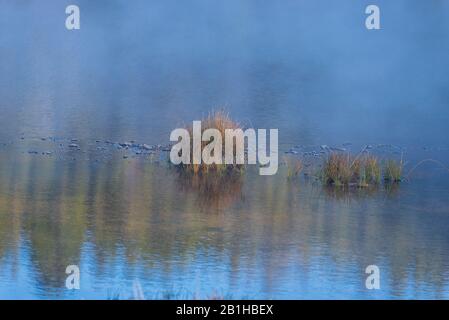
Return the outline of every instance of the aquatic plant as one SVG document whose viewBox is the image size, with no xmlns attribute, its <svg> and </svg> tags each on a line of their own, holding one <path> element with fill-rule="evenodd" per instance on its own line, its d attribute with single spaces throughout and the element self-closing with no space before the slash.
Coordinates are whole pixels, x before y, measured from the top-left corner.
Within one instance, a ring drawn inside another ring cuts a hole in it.
<svg viewBox="0 0 449 320">
<path fill-rule="evenodd" d="M 304 168 L 302 160 L 298 158 L 286 157 L 284 159 L 287 169 L 287 178 L 290 179 L 297 177 L 301 172 Z"/>
<path fill-rule="evenodd" d="M 381 169 L 378 160 L 375 156 L 371 155 L 367 155 L 362 157 L 360 162 L 359 185 L 362 186 L 366 186 L 380 183 L 381 177 Z"/>
<path fill-rule="evenodd" d="M 348 185 L 351 181 L 353 173 L 351 166 L 351 158 L 349 154 L 337 153 L 332 153 L 324 160 L 321 171 L 320 176 L 324 184 L 335 185 L 335 186 Z"/>
<path fill-rule="evenodd" d="M 345 186 L 354 185 L 360 187 L 366 187 L 370 185 L 378 184 L 380 181 L 381 171 L 376 157 L 372 155 L 366 155 L 354 157 L 349 154 L 343 153 L 331 153 L 324 161 L 319 175 L 325 185 Z"/>
<path fill-rule="evenodd" d="M 224 138 L 226 129 L 243 129 L 241 125 L 230 117 L 228 112 L 221 110 L 210 112 L 208 116 L 201 120 L 201 134 L 208 129 L 217 129 Z M 204 162 L 200 164 L 183 164 L 179 166 L 184 170 L 195 174 L 212 172 L 219 173 L 226 173 L 230 171 L 235 171 L 240 172 L 244 169 L 244 165 L 240 164 L 224 164 L 225 149 L 223 148 L 222 152 L 223 162 L 222 164 L 205 164 Z M 201 151 L 210 142 L 204 140 L 201 144 Z M 193 127 L 190 126 L 186 128 L 191 136 L 193 136 Z M 237 152 L 236 148 L 236 144 L 234 144 L 233 155 L 235 157 Z M 193 154 L 193 143 L 191 143 L 190 148 L 191 154 Z"/>
<path fill-rule="evenodd" d="M 384 171 L 383 175 L 384 177 L 384 181 L 393 183 L 400 182 L 402 179 L 403 164 L 402 157 L 400 161 L 398 161 L 391 159 L 386 160 L 384 167 Z"/>
</svg>

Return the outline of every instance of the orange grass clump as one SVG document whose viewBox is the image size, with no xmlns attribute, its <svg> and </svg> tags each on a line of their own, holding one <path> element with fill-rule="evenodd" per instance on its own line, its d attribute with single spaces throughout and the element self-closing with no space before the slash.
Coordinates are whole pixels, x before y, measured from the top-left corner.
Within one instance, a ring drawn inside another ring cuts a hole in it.
<svg viewBox="0 0 449 320">
<path fill-rule="evenodd" d="M 222 137 L 225 137 L 225 130 L 230 129 L 234 130 L 242 128 L 239 123 L 231 119 L 228 112 L 221 110 L 210 112 L 206 118 L 201 120 L 201 136 L 206 129 L 217 129 L 220 133 Z M 224 156 L 225 149 L 222 147 L 222 152 L 223 164 L 185 164 L 181 165 L 182 169 L 188 172 L 192 172 L 193 174 L 213 172 L 219 172 L 223 173 L 236 170 L 239 171 L 243 169 L 243 165 L 239 164 L 224 164 Z M 208 141 L 202 141 L 201 146 L 201 151 L 210 142 Z M 192 125 L 186 128 L 189 132 L 190 136 L 193 136 L 193 130 Z M 236 153 L 236 146 L 235 143 L 233 152 L 234 158 Z M 193 154 L 193 143 L 191 143 L 190 149 Z"/>
</svg>

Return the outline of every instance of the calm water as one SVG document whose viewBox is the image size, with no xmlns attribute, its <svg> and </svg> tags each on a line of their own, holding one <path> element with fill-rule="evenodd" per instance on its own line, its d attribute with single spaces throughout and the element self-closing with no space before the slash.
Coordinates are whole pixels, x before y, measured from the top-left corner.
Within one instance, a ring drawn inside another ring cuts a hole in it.
<svg viewBox="0 0 449 320">
<path fill-rule="evenodd" d="M 323 144 L 338 146 L 350 141 L 355 152 L 363 145 L 394 144 L 388 155 L 398 157 L 397 150 L 404 152 L 408 170 L 421 159 L 433 158 L 448 164 L 449 140 L 447 125 L 449 118 L 449 1 L 380 1 L 382 31 L 367 31 L 364 27 L 366 1 L 360 1 L 200 1 L 78 1 L 81 11 L 81 31 L 67 31 L 64 26 L 66 1 L 0 1 L 0 298 L 131 298 L 134 283 L 140 283 L 146 298 L 382 298 L 449 298 L 449 173 L 428 163 L 414 172 L 412 180 L 395 187 L 346 192 L 329 190 L 310 180 L 287 181 L 283 165 L 276 176 L 262 177 L 250 168 L 242 177 L 226 181 L 188 180 L 177 174 L 158 156 L 135 155 L 123 160 L 123 151 L 106 145 L 103 141 L 136 141 L 150 144 L 167 143 L 170 130 L 205 115 L 213 108 L 225 106 L 236 119 L 255 128 L 278 128 L 282 152 L 298 144 L 314 150 Z M 69 291 L 65 288 L 65 266 L 75 264 L 81 267 L 81 290 Z M 382 290 L 365 290 L 365 267 L 371 264 L 380 266 Z M 75 139 L 81 150 L 70 150 L 71 139 Z"/>
</svg>

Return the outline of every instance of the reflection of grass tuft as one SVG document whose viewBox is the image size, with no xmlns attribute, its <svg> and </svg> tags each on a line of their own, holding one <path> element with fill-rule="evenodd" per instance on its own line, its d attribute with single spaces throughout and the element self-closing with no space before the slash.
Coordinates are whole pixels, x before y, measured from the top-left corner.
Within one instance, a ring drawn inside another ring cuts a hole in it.
<svg viewBox="0 0 449 320">
<path fill-rule="evenodd" d="M 225 172 L 216 172 L 208 171 L 206 174 L 202 172 L 198 173 L 194 173 L 190 171 L 178 170 L 178 179 L 179 187 L 184 191 L 192 192 L 197 195 L 198 205 L 202 208 L 209 210 L 225 208 L 233 204 L 236 200 L 240 199 L 242 193 L 243 175 L 238 172 L 231 171 Z"/>
<path fill-rule="evenodd" d="M 379 189 L 379 185 L 370 185 L 366 187 L 362 188 L 337 188 L 331 185 L 323 185 L 323 189 L 327 197 L 348 202 L 349 202 L 355 199 L 361 199 L 374 196 L 378 193 Z"/>
</svg>

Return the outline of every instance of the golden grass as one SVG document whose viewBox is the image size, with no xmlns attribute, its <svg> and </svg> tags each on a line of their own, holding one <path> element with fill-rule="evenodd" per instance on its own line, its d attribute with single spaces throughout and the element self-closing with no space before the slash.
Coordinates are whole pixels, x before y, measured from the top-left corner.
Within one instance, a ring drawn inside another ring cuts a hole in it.
<svg viewBox="0 0 449 320">
<path fill-rule="evenodd" d="M 201 134 L 208 129 L 217 129 L 224 140 L 225 135 L 225 130 L 230 129 L 242 129 L 241 125 L 230 117 L 228 112 L 221 110 L 210 112 L 208 116 L 201 120 Z M 184 164 L 180 166 L 183 170 L 194 174 L 214 172 L 225 173 L 231 171 L 241 171 L 244 167 L 244 165 L 238 164 L 224 164 L 224 160 L 225 148 L 222 148 L 222 159 L 223 164 L 207 164 L 203 163 L 199 164 Z M 190 136 L 193 136 L 193 130 L 192 125 L 186 128 L 189 132 Z M 209 142 L 209 141 L 201 142 L 201 151 Z M 235 158 L 236 151 L 236 147 L 234 143 L 234 149 L 233 153 Z M 193 143 L 191 143 L 191 154 L 193 154 Z"/>
<path fill-rule="evenodd" d="M 335 153 L 331 153 L 324 161 L 321 173 L 321 178 L 325 184 L 340 186 L 341 185 L 348 185 L 352 178 L 353 172 L 351 166 L 352 161 L 349 154 Z"/>
<path fill-rule="evenodd" d="M 365 162 L 365 166 L 366 174 L 368 181 L 372 181 L 378 183 L 380 182 L 381 176 L 381 169 L 379 165 L 379 163 L 376 157 L 370 156 L 366 158 Z"/>
<path fill-rule="evenodd" d="M 355 185 L 359 187 L 366 187 L 370 185 L 374 185 L 380 183 L 380 176 L 381 176 L 379 163 L 376 157 L 371 155 L 366 155 L 359 157 L 354 157 L 349 154 L 343 153 L 331 153 L 324 161 L 319 175 L 324 184 L 328 185 L 343 186 Z"/>
<path fill-rule="evenodd" d="M 396 182 L 400 182 L 402 179 L 403 163 L 402 159 L 399 161 L 397 161 L 390 159 L 385 162 L 384 171 L 384 180 L 387 182 L 391 182 L 395 183 Z"/>
<path fill-rule="evenodd" d="M 304 167 L 303 164 L 302 160 L 298 158 L 286 157 L 284 159 L 287 169 L 287 178 L 290 179 L 297 177 L 302 171 Z"/>
<path fill-rule="evenodd" d="M 374 185 L 380 183 L 381 177 L 381 169 L 377 158 L 371 155 L 366 155 L 359 160 L 361 164 L 359 170 L 359 185 L 362 186 Z"/>
</svg>

